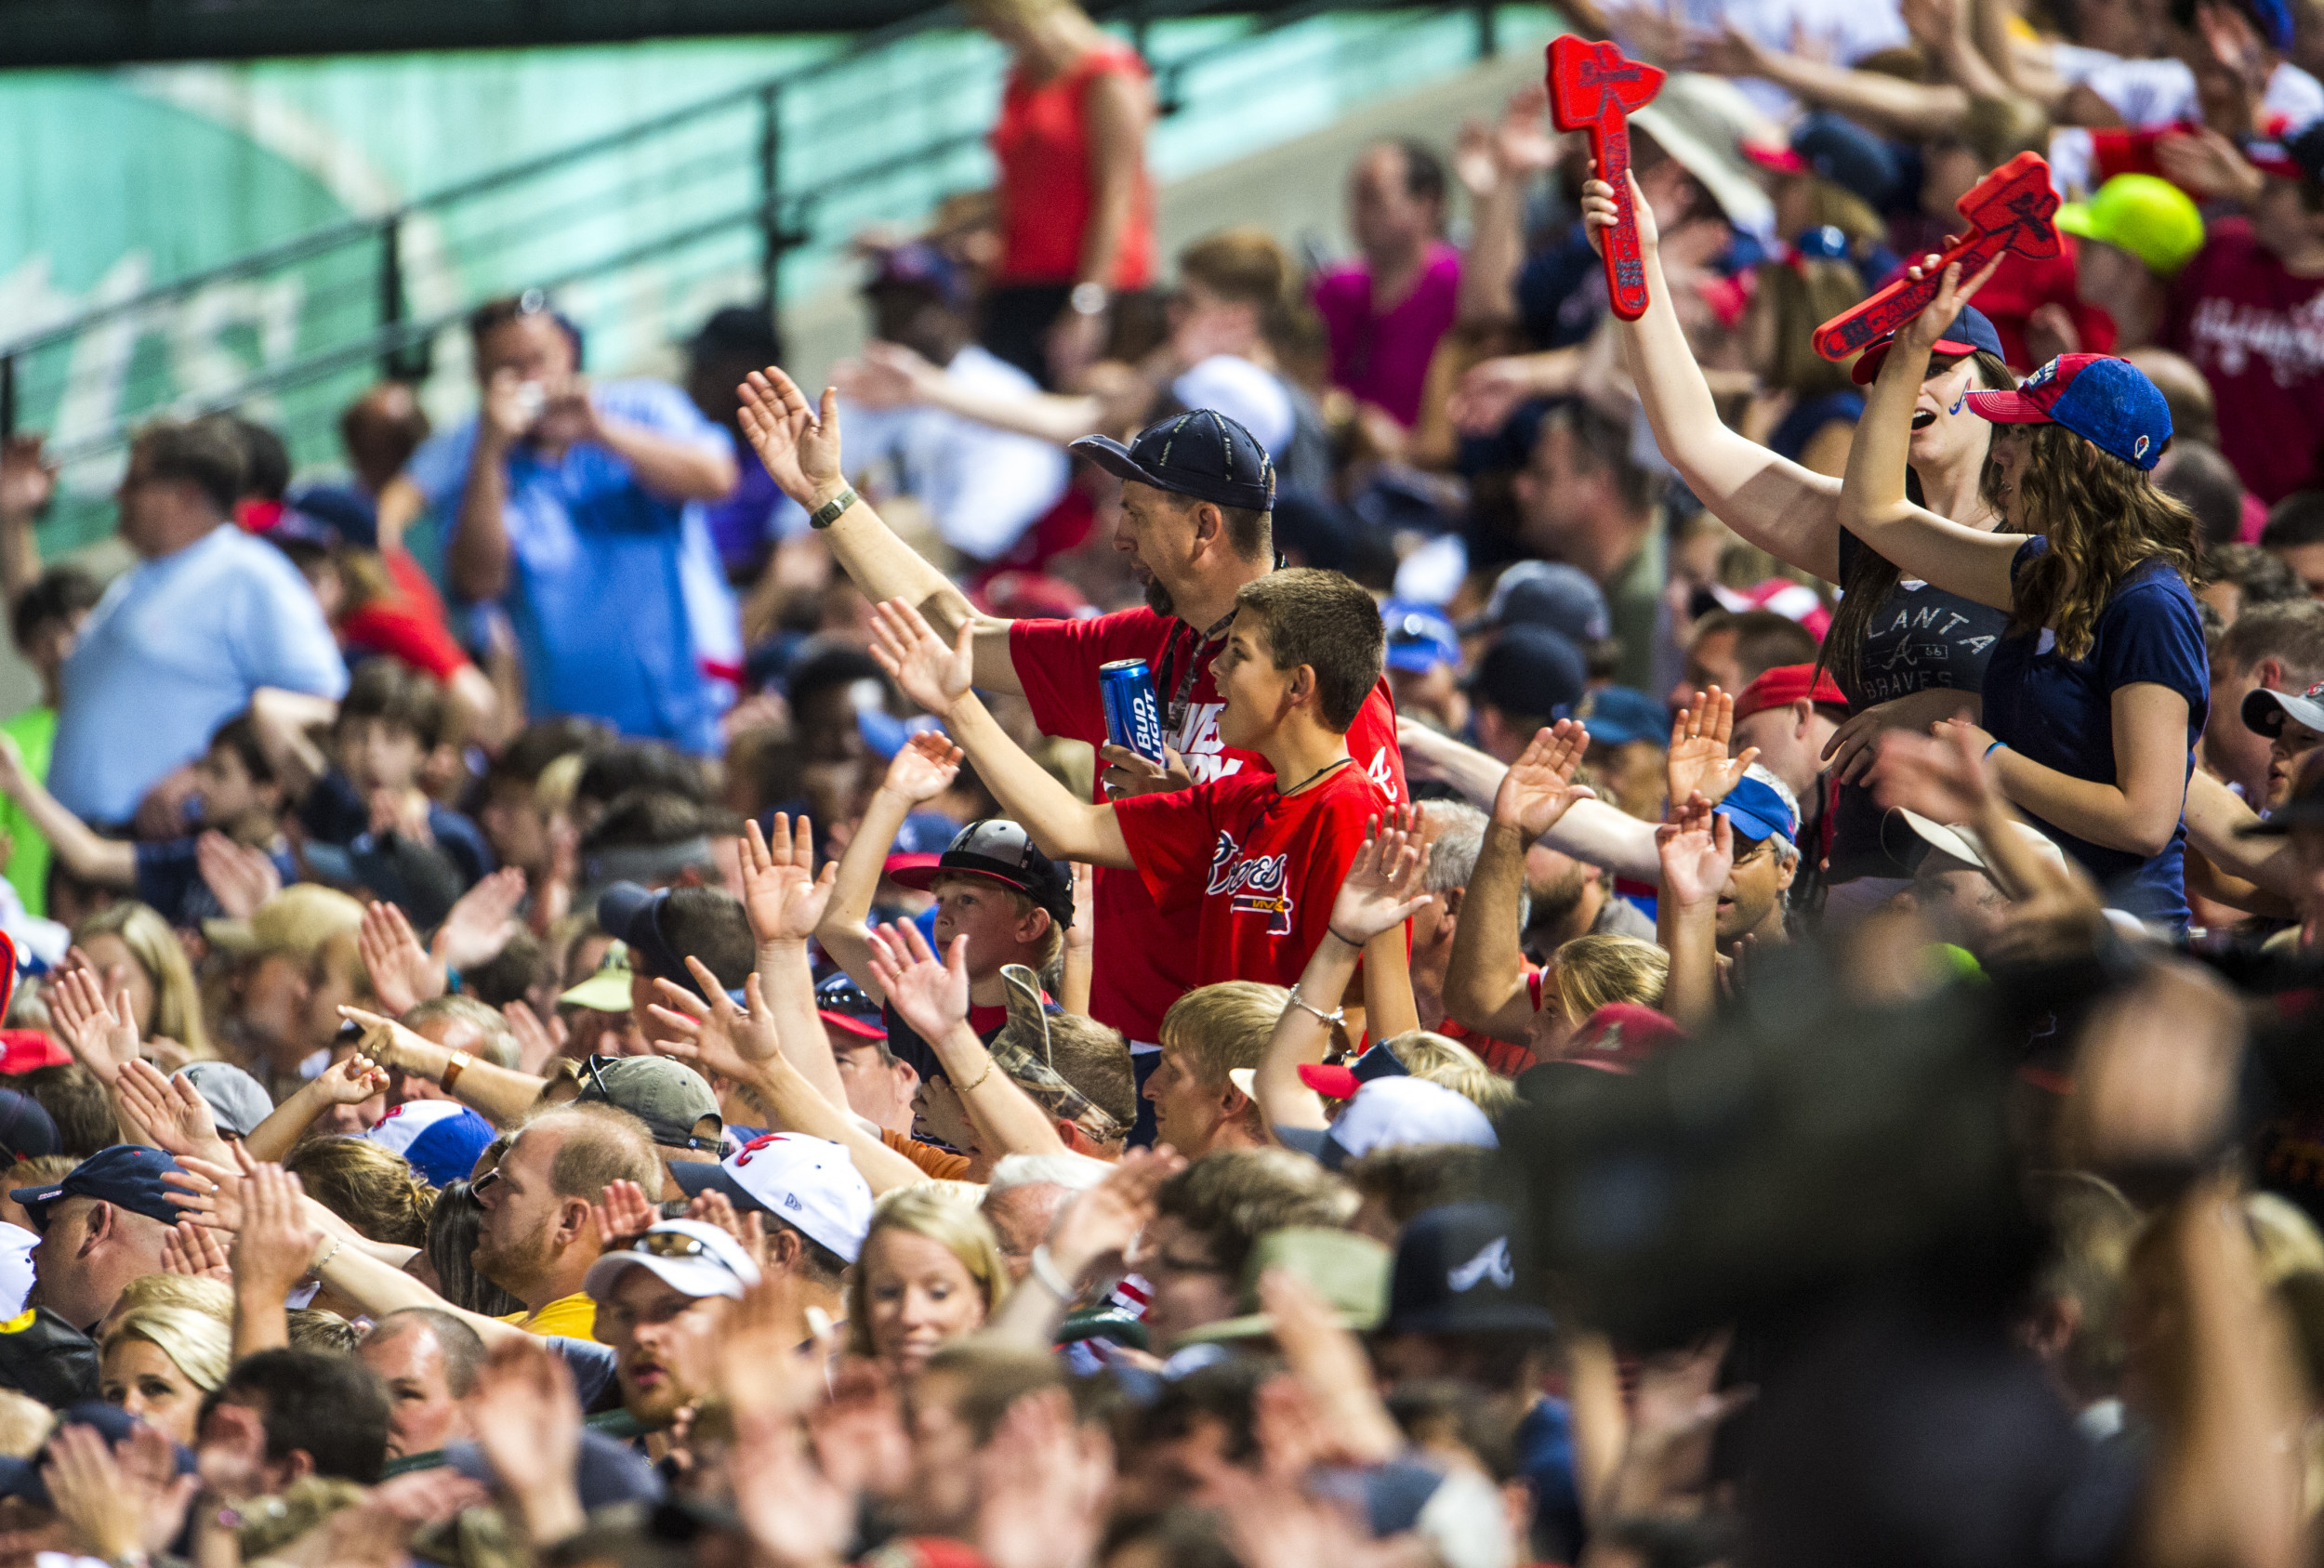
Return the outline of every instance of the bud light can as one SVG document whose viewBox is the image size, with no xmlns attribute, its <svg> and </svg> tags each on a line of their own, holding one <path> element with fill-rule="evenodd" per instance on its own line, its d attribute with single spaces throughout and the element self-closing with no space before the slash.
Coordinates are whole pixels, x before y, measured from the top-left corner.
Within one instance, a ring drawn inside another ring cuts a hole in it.
<svg viewBox="0 0 2324 1568">
<path fill-rule="evenodd" d="M 1126 659 L 1105 663 L 1100 669 L 1101 696 L 1109 741 L 1159 764 L 1164 760 L 1164 742 L 1160 713 L 1148 665 L 1143 659 Z"/>
</svg>

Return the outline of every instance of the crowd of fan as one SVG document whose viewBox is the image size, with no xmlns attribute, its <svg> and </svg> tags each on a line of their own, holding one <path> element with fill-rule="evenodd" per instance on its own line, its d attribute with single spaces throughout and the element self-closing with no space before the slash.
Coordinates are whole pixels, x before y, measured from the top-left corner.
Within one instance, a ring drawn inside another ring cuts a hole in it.
<svg viewBox="0 0 2324 1568">
<path fill-rule="evenodd" d="M 297 475 L 274 433 L 230 415 L 146 428 L 119 488 L 129 568 L 107 586 L 35 543 L 55 480 L 33 436 L 0 446 L 0 588 L 42 700 L 0 726 L 6 992 L 0 1104 L 0 1568 L 248 1562 L 1127 1568 L 1867 1562 L 2295 1564 L 2324 1546 L 2324 14 L 2301 0 L 1919 0 L 1574 11 L 1672 74 L 1631 125 L 1649 312 L 1613 317 L 1596 251 L 1613 197 L 1531 90 L 1450 143 L 1383 142 L 1345 170 L 1353 258 L 1309 271 L 1260 229 L 1198 237 L 1158 286 L 1144 66 L 1064 0 L 978 0 L 969 9 L 1014 51 L 994 194 L 949 201 L 924 232 L 865 235 L 867 344 L 811 397 L 761 310 L 720 310 L 688 345 L 684 384 L 586 377 L 583 328 L 535 292 L 474 313 L 478 413 L 433 433 L 412 388 L 383 383 L 345 411 L 343 470 Z M 1974 182 L 2026 150 L 2051 161 L 2066 254 L 1944 280 L 1936 306 L 1851 364 L 1819 360 L 1808 334 L 1941 244 Z M 1152 705 L 1158 744 L 1111 723 L 1115 680 Z"/>
</svg>

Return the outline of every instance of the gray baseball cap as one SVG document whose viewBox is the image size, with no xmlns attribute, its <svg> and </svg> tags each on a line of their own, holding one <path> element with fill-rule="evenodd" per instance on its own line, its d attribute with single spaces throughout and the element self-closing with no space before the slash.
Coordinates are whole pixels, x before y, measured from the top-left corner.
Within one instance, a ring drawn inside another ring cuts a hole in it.
<svg viewBox="0 0 2324 1568">
<path fill-rule="evenodd" d="M 275 1109 L 271 1098 L 261 1084 L 244 1069 L 225 1061 L 204 1061 L 188 1063 L 172 1075 L 188 1080 L 209 1106 L 219 1134 L 238 1140 L 247 1138 Z"/>
</svg>

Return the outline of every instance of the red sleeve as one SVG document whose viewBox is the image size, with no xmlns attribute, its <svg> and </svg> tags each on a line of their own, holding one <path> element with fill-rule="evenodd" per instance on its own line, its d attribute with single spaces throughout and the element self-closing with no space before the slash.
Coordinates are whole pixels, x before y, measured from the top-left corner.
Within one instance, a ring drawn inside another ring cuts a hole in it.
<svg viewBox="0 0 2324 1568">
<path fill-rule="evenodd" d="M 1349 753 L 1391 804 L 1408 803 L 1411 799 L 1401 758 L 1396 714 L 1390 687 L 1383 676 L 1366 701 L 1346 737 Z"/>
<path fill-rule="evenodd" d="M 1100 665 L 1120 657 L 1148 656 L 1148 648 L 1129 645 L 1137 611 L 1081 620 L 1019 619 L 1010 624 L 1010 648 L 1012 664 L 1042 734 L 1096 744 L 1104 741 L 1105 728 L 1097 676 Z"/>
<path fill-rule="evenodd" d="M 404 604 L 387 600 L 364 606 L 343 618 L 339 631 L 351 650 L 387 654 L 442 682 L 470 662 L 446 630 Z"/>
<path fill-rule="evenodd" d="M 1193 907 L 1204 897 L 1216 848 L 1213 807 L 1221 796 L 1241 793 L 1236 775 L 1188 790 L 1134 797 L 1115 802 L 1113 809 L 1138 871 L 1161 910 Z M 1258 782 L 1272 791 L 1273 775 L 1261 774 Z"/>
</svg>

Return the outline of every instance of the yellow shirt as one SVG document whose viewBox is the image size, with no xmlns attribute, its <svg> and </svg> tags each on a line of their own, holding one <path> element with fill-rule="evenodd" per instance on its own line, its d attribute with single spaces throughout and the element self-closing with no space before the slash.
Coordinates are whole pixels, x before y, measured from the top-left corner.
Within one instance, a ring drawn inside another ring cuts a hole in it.
<svg viewBox="0 0 2324 1568">
<path fill-rule="evenodd" d="M 595 1301 L 585 1293 L 576 1293 L 548 1303 L 536 1312 L 521 1311 L 501 1316 L 497 1321 L 511 1324 L 535 1335 L 563 1337 L 588 1341 L 593 1339 Z"/>
</svg>

